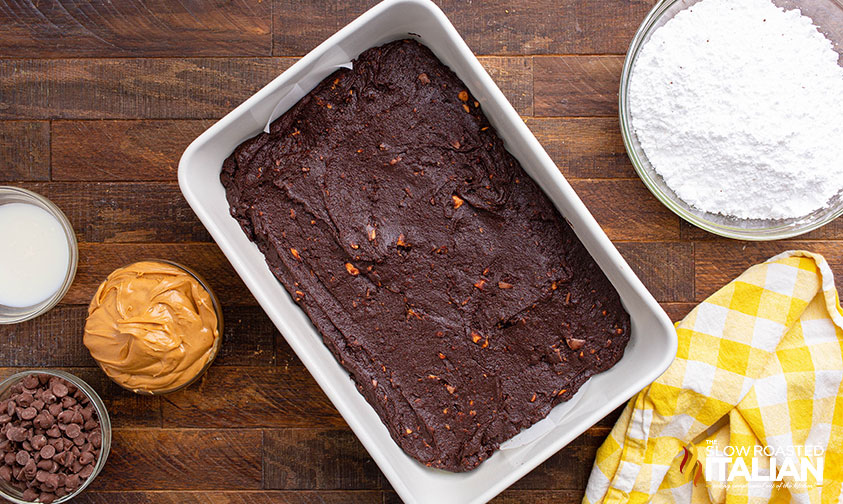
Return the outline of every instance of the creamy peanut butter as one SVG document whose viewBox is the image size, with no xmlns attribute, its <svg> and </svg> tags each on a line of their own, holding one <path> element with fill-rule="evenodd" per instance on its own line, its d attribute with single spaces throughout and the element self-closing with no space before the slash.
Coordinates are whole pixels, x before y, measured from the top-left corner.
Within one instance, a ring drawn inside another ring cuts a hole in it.
<svg viewBox="0 0 843 504">
<path fill-rule="evenodd" d="M 209 292 L 191 275 L 180 268 L 166 263 L 145 261 L 135 263 L 113 271 L 100 286 L 90 305 L 84 333 L 84 343 L 93 357 L 113 380 L 125 387 L 136 391 L 161 392 L 172 390 L 192 380 L 216 354 L 219 339 L 218 318 Z"/>
</svg>

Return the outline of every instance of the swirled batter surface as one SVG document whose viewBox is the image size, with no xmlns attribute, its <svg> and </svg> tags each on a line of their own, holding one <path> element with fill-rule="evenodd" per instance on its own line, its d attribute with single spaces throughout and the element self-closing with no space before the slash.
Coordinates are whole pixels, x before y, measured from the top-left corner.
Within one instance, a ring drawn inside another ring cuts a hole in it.
<svg viewBox="0 0 843 504">
<path fill-rule="evenodd" d="M 199 374 L 216 354 L 219 338 L 218 319 L 210 294 L 194 277 L 178 267 L 167 263 L 142 261 L 116 270 L 101 284 L 90 305 L 84 333 L 84 343 L 93 357 L 110 377 L 123 386 L 136 391 L 159 392 L 169 391 L 187 383 Z"/>
</svg>

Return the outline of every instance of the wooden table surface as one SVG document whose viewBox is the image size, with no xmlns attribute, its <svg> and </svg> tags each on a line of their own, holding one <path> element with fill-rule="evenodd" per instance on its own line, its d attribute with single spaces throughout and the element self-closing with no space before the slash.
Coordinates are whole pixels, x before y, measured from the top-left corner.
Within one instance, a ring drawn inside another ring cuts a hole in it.
<svg viewBox="0 0 843 504">
<path fill-rule="evenodd" d="M 392 503 L 400 501 L 378 469 L 231 268 L 182 197 L 176 182 L 177 161 L 189 141 L 339 28 L 374 4 L 371 0 L 328 1 L 258 0 L 130 0 L 110 1 L 0 0 L 0 181 L 32 189 L 54 200 L 71 219 L 79 241 L 79 266 L 75 282 L 60 306 L 34 321 L 0 328 L 0 375 L 32 367 L 68 368 L 90 382 L 105 398 L 114 426 L 113 446 L 106 469 L 78 502 L 117 504 L 152 503 Z M 674 320 L 748 266 L 786 249 L 805 248 L 824 254 L 838 274 L 843 273 L 843 219 L 793 241 L 757 244 L 720 239 L 686 224 L 660 204 L 638 180 L 624 152 L 617 119 L 617 89 L 626 46 L 654 0 L 503 0 L 479 1 L 437 0 L 641 279 Z M 100 281 L 114 268 L 147 257 L 167 258 L 189 265 L 206 277 L 224 304 L 225 330 L 222 353 L 200 383 L 163 398 L 142 397 L 122 391 L 96 369 L 81 340 L 87 304 Z M 581 500 L 595 452 L 618 416 L 617 410 L 501 495 L 497 503 L 567 503 Z"/>
</svg>

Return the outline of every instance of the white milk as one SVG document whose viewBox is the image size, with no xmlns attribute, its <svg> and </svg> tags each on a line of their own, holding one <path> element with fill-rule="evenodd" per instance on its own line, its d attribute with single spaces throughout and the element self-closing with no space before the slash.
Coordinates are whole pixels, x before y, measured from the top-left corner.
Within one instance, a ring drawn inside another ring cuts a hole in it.
<svg viewBox="0 0 843 504">
<path fill-rule="evenodd" d="M 38 304 L 47 299 L 60 289 L 66 276 L 69 260 L 68 240 L 61 224 L 52 214 L 37 206 L 25 203 L 0 204 L 0 304 L 12 307 L 26 307 Z"/>
</svg>

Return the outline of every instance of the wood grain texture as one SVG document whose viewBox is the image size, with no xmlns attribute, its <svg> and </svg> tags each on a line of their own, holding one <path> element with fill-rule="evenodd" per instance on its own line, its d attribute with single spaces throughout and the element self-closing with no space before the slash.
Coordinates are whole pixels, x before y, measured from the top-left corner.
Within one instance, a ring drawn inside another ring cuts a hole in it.
<svg viewBox="0 0 843 504">
<path fill-rule="evenodd" d="M 132 183 L 90 182 L 84 184 L 64 182 L 22 183 L 24 187 L 47 197 L 60 207 L 70 220 L 79 241 L 127 243 L 138 242 L 208 242 L 212 239 L 183 197 L 176 182 Z"/>
<path fill-rule="evenodd" d="M 607 234 L 611 240 L 659 241 L 679 239 L 679 218 L 658 201 L 646 188 L 640 180 L 634 179 L 624 180 L 570 180 L 571 185 Z"/>
<path fill-rule="evenodd" d="M 263 449 L 264 471 L 264 487 L 268 489 L 316 489 L 320 490 L 341 489 L 382 489 L 386 481 L 377 466 L 351 431 L 347 429 L 285 429 L 264 431 Z"/>
<path fill-rule="evenodd" d="M 843 240 L 843 218 L 838 218 L 820 228 L 805 234 L 795 237 L 786 239 L 783 241 L 831 240 Z M 713 241 L 724 240 L 719 236 L 701 229 L 683 220 L 680 229 L 680 234 L 683 240 L 706 241 Z"/>
<path fill-rule="evenodd" d="M 479 58 L 481 63 L 518 113 L 522 115 L 531 115 L 533 111 L 534 92 L 533 87 L 533 73 L 532 60 L 528 58 L 500 57 L 491 56 Z"/>
<path fill-rule="evenodd" d="M 533 58 L 534 88 L 534 114 L 538 116 L 616 116 L 618 112 L 618 89 L 623 60 L 623 56 L 590 55 L 588 56 L 550 56 Z"/>
<path fill-rule="evenodd" d="M 101 0 L 89 2 L 22 2 L 3 0 L 0 4 L 0 57 L 23 58 L 109 56 L 225 56 L 256 55 L 269 56 L 271 51 L 271 3 L 242 0 L 219 2 L 162 0 L 109 2 Z"/>
<path fill-rule="evenodd" d="M 591 471 L 591 466 L 596 454 L 597 447 L 601 444 L 607 433 L 587 431 L 569 444 L 523 478 L 512 485 L 511 489 L 526 490 L 532 489 L 577 490 L 584 489 Z"/>
<path fill-rule="evenodd" d="M 332 491 L 239 491 L 150 491 L 116 492 L 88 491 L 73 500 L 74 504 L 266 504 L 383 504 L 383 496 L 381 491 L 356 491 L 352 490 Z"/>
<path fill-rule="evenodd" d="M 347 429 L 277 429 L 264 431 L 264 467 L 265 487 L 273 489 L 371 489 L 388 488 L 388 483 L 352 432 Z M 561 490 L 567 489 L 580 491 L 585 486 L 597 448 L 608 433 L 606 429 L 594 428 L 580 436 L 531 473 L 512 486 L 512 490 L 545 489 Z M 319 456 L 307 457 L 301 455 L 313 453 Z"/>
<path fill-rule="evenodd" d="M 694 244 L 685 242 L 626 242 L 616 244 L 619 251 L 658 302 L 688 302 L 694 300 L 695 265 Z"/>
<path fill-rule="evenodd" d="M 0 181 L 29 180 L 48 180 L 50 176 L 50 130 L 49 123 L 45 121 L 0 121 Z"/>
<path fill-rule="evenodd" d="M 262 367 L 236 368 L 212 366 L 195 385 L 166 396 L 162 403 L 163 423 L 165 427 L 194 428 L 265 427 L 329 427 L 344 426 L 345 422 L 304 367 L 299 364 L 280 367 Z"/>
<path fill-rule="evenodd" d="M 583 490 L 506 490 L 490 501 L 490 504 L 578 504 L 582 502 L 583 494 Z M 385 492 L 384 504 L 398 504 L 402 503 L 401 499 L 393 492 Z"/>
<path fill-rule="evenodd" d="M 121 388 L 108 378 L 98 367 L 87 367 L 83 368 L 41 365 L 26 367 L 32 369 L 48 367 L 61 369 L 77 376 L 87 382 L 103 400 L 114 428 L 135 427 L 161 427 L 161 416 L 160 401 L 158 397 L 141 396 L 125 390 Z M 0 379 L 24 370 L 20 368 L 2 367 L 0 371 Z"/>
<path fill-rule="evenodd" d="M 0 96 L 5 97 L 0 112 L 0 118 L 70 119 L 214 119 L 223 116 L 274 78 L 294 62 L 292 58 L 265 58 L 177 58 L 17 60 L 0 60 Z M 521 58 L 490 57 L 482 59 L 483 64 L 512 102 L 520 107 L 520 112 L 529 114 L 532 101 L 532 74 L 529 60 Z"/>
<path fill-rule="evenodd" d="M 624 53 L 640 21 L 653 5 L 653 0 L 610 0 L 598 2 L 573 0 L 517 2 L 502 0 L 488 0 L 470 3 L 470 9 L 462 0 L 435 0 L 476 54 L 521 54 Z M 276 0 L 274 55 L 297 56 L 305 53 L 377 2 L 376 0 L 355 0 L 339 3 L 321 0 L 306 2 L 291 0 Z"/>
<path fill-rule="evenodd" d="M 19 367 L 54 366 L 92 367 L 97 365 L 83 344 L 82 339 L 87 312 L 87 305 L 60 305 L 42 316 L 19 324 L 0 325 L 0 363 L 6 366 Z M 214 366 L 269 366 L 275 363 L 275 341 L 277 330 L 260 307 L 233 307 L 223 308 L 224 329 L 222 345 Z M 292 351 L 287 346 L 284 355 L 285 362 L 290 362 Z M 55 341 L 61 341 L 62 345 L 56 345 Z"/>
<path fill-rule="evenodd" d="M 525 122 L 566 177 L 570 179 L 632 178 L 637 177 L 626 153 L 616 118 L 552 118 L 526 117 Z"/>
<path fill-rule="evenodd" d="M 114 269 L 142 259 L 155 258 L 163 258 L 183 264 L 193 269 L 207 281 L 224 306 L 248 305 L 253 306 L 257 304 L 254 298 L 236 274 L 228 261 L 216 245 L 207 243 L 171 244 L 158 243 L 142 244 L 123 244 L 79 243 L 79 264 L 74 282 L 61 303 L 68 304 L 85 304 L 89 303 L 98 286 Z"/>
<path fill-rule="evenodd" d="M 181 196 L 176 181 L 178 160 L 186 146 L 200 133 L 377 0 L 225 0 L 23 1 L 0 0 L 0 181 L 31 188 L 53 199 L 68 214 L 81 241 L 78 277 L 61 305 L 42 317 L 19 325 L 0 325 L 0 378 L 29 367 L 64 368 L 88 381 L 104 398 L 116 430 L 110 461 L 92 489 L 73 501 L 85 504 L 396 504 L 401 501 L 285 340 L 252 297 Z M 786 249 L 803 248 L 824 254 L 838 275 L 843 274 L 843 219 L 792 241 L 757 244 L 725 240 L 690 226 L 664 208 L 641 184 L 625 154 L 617 120 L 617 94 L 624 53 L 636 27 L 656 0 L 483 0 L 433 0 L 441 6 L 631 266 L 674 322 L 680 320 L 700 301 L 752 265 Z M 222 351 L 204 378 L 181 392 L 163 397 L 141 397 L 119 388 L 97 368 L 81 342 L 87 305 L 98 284 L 115 268 L 145 257 L 177 260 L 200 271 L 223 302 L 225 327 Z M 579 504 L 596 451 L 623 410 L 623 404 L 492 502 L 499 504 Z"/>
<path fill-rule="evenodd" d="M 112 270 L 142 258 L 167 258 L 194 268 L 206 279 L 224 305 L 244 305 L 255 306 L 256 302 L 215 244 L 194 243 L 186 244 L 116 244 L 80 243 L 80 260 L 75 281 L 62 302 L 66 304 L 87 304 L 99 285 Z M 658 301 L 693 301 L 694 265 L 693 244 L 685 242 L 618 242 L 617 247 Z"/>
<path fill-rule="evenodd" d="M 207 120 L 104 120 L 100 121 L 52 121 L 52 180 L 85 181 L 138 181 L 157 180 L 176 181 L 178 162 L 185 148 L 198 136 L 214 122 Z"/>
<path fill-rule="evenodd" d="M 843 278 L 843 243 L 836 241 L 789 241 L 753 243 L 722 239 L 711 241 L 703 241 L 695 244 L 696 282 L 695 299 L 700 302 L 753 265 L 762 262 L 777 254 L 788 250 L 801 249 L 821 254 L 825 257 L 837 279 Z"/>
<path fill-rule="evenodd" d="M 176 181 L 178 162 L 184 150 L 195 138 L 213 123 L 209 120 L 58 120 L 52 122 L 52 181 Z M 637 178 L 626 155 L 616 118 L 546 118 L 526 116 L 525 121 L 566 177 L 590 179 L 603 178 Z M 526 73 L 531 69 L 522 59 L 522 66 L 515 65 L 520 60 L 496 58 L 482 58 L 487 68 L 501 85 L 509 83 L 513 87 L 507 90 L 517 109 L 524 113 L 532 109 L 532 77 Z M 5 124 L 16 124 L 16 122 L 0 122 L 0 132 Z M 15 145 L 14 152 L 20 152 L 21 148 Z M 16 180 L 28 180 L 23 177 L 15 176 Z"/>
<path fill-rule="evenodd" d="M 19 324 L 0 325 L 0 339 L 3 343 L 0 347 L 0 365 L 12 367 L 22 367 L 97 366 L 82 343 L 82 334 L 88 309 L 84 306 L 59 306 L 39 317 Z M 62 342 L 58 346 L 55 342 Z"/>
<path fill-rule="evenodd" d="M 260 431 L 235 429 L 216 430 L 126 429 L 114 429 L 111 452 L 104 470 L 90 486 L 91 491 L 104 490 L 112 491 L 151 490 L 256 490 L 261 488 L 262 477 L 261 462 L 262 435 Z"/>
<path fill-rule="evenodd" d="M 660 303 L 661 306 L 674 323 L 681 321 L 696 305 L 695 303 L 671 302 Z"/>
<path fill-rule="evenodd" d="M 223 116 L 274 78 L 294 62 L 289 58 L 176 58 L 0 60 L 0 96 L 4 97 L 0 110 L 0 118 L 75 119 L 214 119 Z"/>
</svg>

